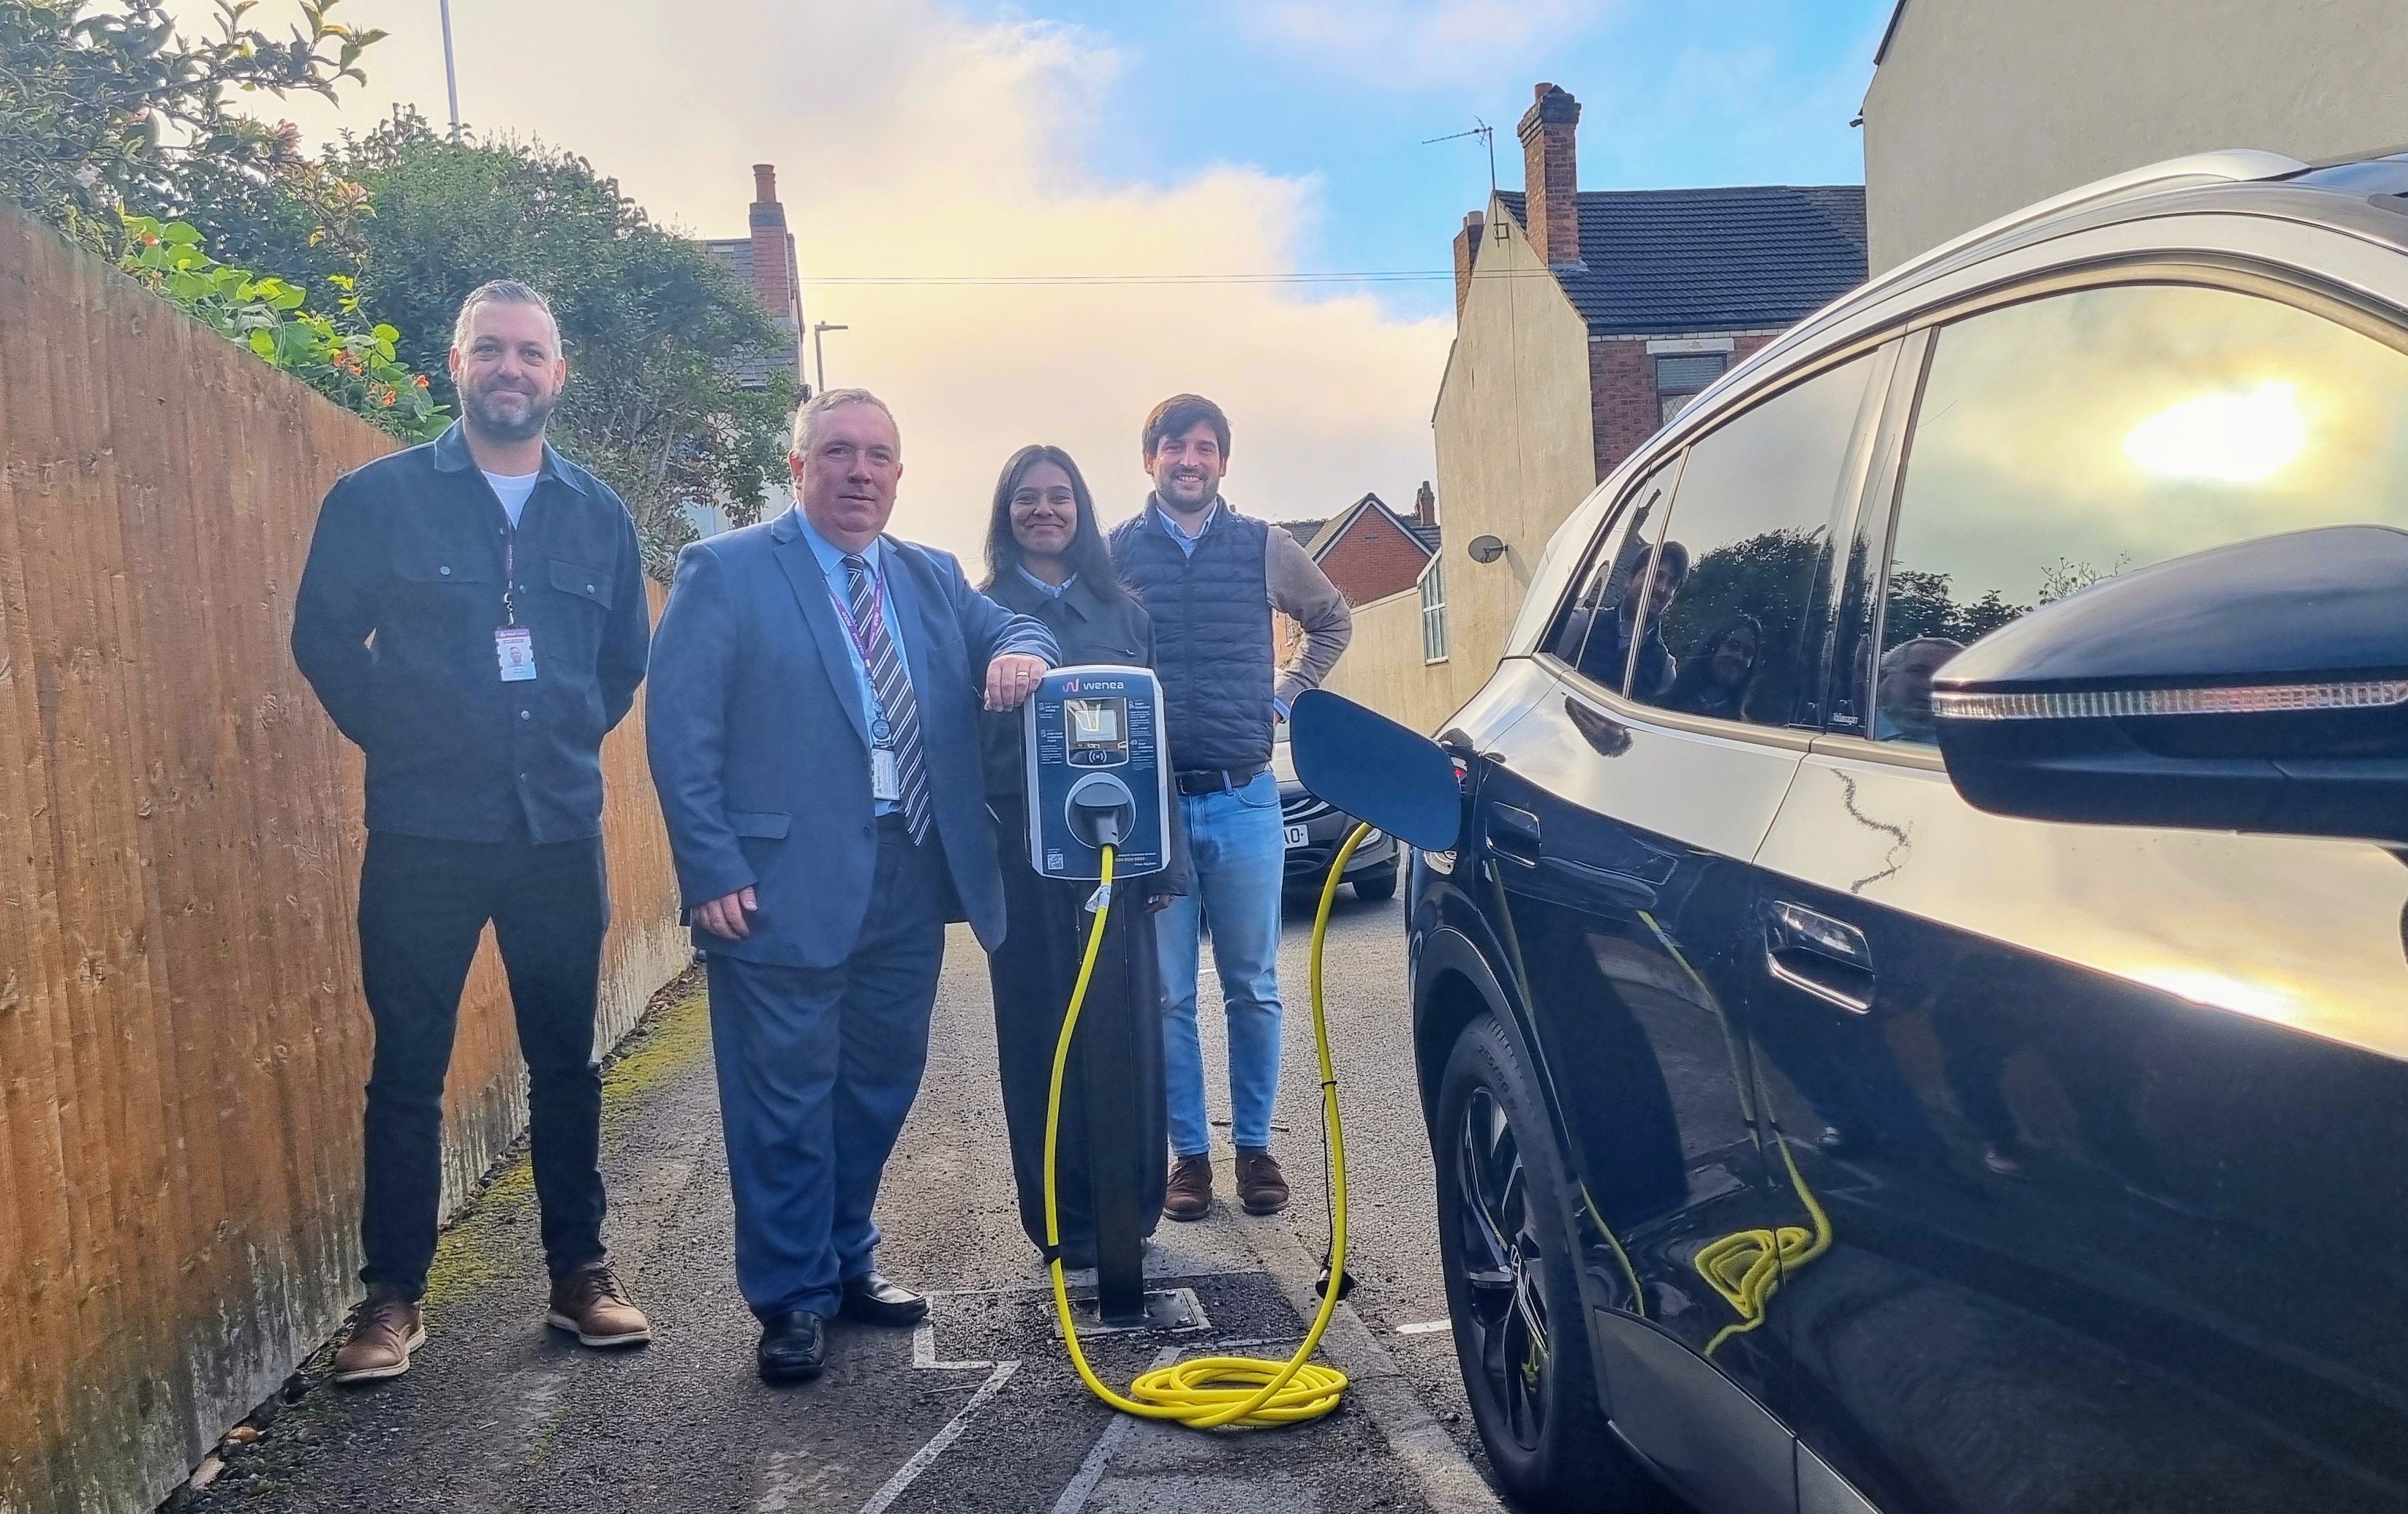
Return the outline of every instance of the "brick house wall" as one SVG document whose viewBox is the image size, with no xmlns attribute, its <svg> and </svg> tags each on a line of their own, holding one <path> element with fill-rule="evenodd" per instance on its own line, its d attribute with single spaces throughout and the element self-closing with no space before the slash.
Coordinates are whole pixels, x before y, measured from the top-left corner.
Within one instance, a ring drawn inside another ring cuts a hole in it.
<svg viewBox="0 0 2408 1514">
<path fill-rule="evenodd" d="M 1648 346 L 1650 337 L 1592 338 L 1589 344 L 1590 388 L 1597 479 L 1600 481 L 1663 426 L 1661 406 Z M 1778 332 L 1726 333 L 1732 340 L 1728 366 L 1733 368 L 1774 339 Z"/>
<path fill-rule="evenodd" d="M 1319 566 L 1353 607 L 1414 587 L 1429 554 L 1401 527 L 1376 509 L 1363 509 L 1319 558 Z"/>
</svg>

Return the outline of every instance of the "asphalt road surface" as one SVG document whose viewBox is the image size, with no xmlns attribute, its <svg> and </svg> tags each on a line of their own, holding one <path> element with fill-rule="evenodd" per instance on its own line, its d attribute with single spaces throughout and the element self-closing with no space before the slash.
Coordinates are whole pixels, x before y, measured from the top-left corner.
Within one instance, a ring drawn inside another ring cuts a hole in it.
<svg viewBox="0 0 2408 1514">
<path fill-rule="evenodd" d="M 1321 1353 L 1356 1378 L 1343 1408 L 1312 1425 L 1213 1435 L 1122 1419 L 1089 1398 L 1063 1358 L 1036 1257 L 1019 1233 L 1003 1137 L 983 959 L 965 928 L 953 928 L 937 1014 L 928 1074 L 881 1200 L 882 1269 L 933 1294 L 931 1322 L 915 1332 L 833 1326 L 828 1374 L 812 1385 L 771 1390 L 752 1376 L 754 1325 L 733 1289 L 730 1205 L 699 980 L 666 990 L 609 1071 L 604 1132 L 615 1261 L 658 1332 L 649 1348 L 609 1356 L 582 1350 L 542 1327 L 544 1288 L 534 1197 L 524 1159 L 510 1161 L 443 1241 L 429 1298 L 429 1339 L 406 1378 L 354 1391 L 323 1385 L 324 1349 L 251 1421 L 256 1442 L 231 1441 L 173 1505 L 198 1514 L 261 1510 L 830 1511 L 840 1514 L 973 1509 L 1049 1514 L 1495 1511 L 1457 1381 L 1433 1237 L 1431 1163 L 1412 1087 L 1399 903 L 1368 904 L 1342 898 L 1329 935 L 1326 987 L 1350 1152 L 1352 1268 L 1360 1284 Z M 1326 1230 L 1305 974 L 1311 912 L 1291 907 L 1281 979 L 1289 1005 L 1278 1148 L 1297 1195 L 1288 1216 L 1252 1220 L 1224 1196 L 1203 1223 L 1161 1225 L 1147 1267 L 1155 1287 L 1192 1290 L 1210 1324 L 1186 1334 L 1104 1336 L 1089 1348 L 1098 1372 L 1117 1387 L 1154 1363 L 1230 1348 L 1283 1357 L 1301 1334 Z M 1203 1011 L 1210 1067 L 1222 1068 L 1218 996 L 1207 965 Z M 1215 1165 L 1226 1195 L 1226 1144 Z"/>
</svg>

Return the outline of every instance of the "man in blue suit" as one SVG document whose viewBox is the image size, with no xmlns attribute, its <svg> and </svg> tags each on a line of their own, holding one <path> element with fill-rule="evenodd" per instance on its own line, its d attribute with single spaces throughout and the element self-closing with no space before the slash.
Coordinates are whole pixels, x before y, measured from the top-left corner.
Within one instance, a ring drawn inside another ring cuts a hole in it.
<svg viewBox="0 0 2408 1514">
<path fill-rule="evenodd" d="M 967 919 L 990 951 L 1005 931 L 1001 883 L 983 802 L 978 711 L 1019 706 L 1058 655 L 1049 632 L 972 590 L 953 556 L 884 536 L 902 469 L 898 429 L 887 407 L 866 390 L 826 391 L 797 412 L 791 466 L 801 505 L 773 521 L 688 546 L 654 640 L 647 721 L 650 756 L 696 944 L 707 955 L 715 1055 L 736 1212 L 738 1284 L 762 1326 L 757 1369 L 770 1383 L 809 1379 L 823 1369 L 823 1321 L 837 1312 L 875 1324 L 910 1325 L 925 1314 L 925 1301 L 876 1271 L 874 1205 L 882 1173 L 922 1078 L 946 922 Z"/>
</svg>

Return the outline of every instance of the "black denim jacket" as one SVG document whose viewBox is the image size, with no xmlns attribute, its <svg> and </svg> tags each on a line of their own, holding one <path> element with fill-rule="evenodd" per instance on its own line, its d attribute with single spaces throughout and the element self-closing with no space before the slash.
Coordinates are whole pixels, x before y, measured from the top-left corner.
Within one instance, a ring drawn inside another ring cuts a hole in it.
<svg viewBox="0 0 2408 1514">
<path fill-rule="evenodd" d="M 651 629 L 637 536 L 626 508 L 604 483 L 546 447 L 539 478 L 514 531 L 455 425 L 437 440 L 385 457 L 341 477 L 324 499 L 297 595 L 292 644 L 295 661 L 339 729 L 367 754 L 366 820 L 369 829 L 468 842 L 584 840 L 600 834 L 602 738 L 627 714 L 645 670 Z M 501 680 L 494 632 L 505 626 L 505 560 L 511 564 L 517 625 L 529 628 L 538 677 L 525 683 Z"/>
</svg>

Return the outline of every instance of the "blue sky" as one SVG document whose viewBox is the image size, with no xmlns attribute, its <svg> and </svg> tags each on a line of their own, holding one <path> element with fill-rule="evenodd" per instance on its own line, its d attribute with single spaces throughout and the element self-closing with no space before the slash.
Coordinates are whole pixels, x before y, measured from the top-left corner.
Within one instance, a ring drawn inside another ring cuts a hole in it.
<svg viewBox="0 0 2408 1514">
<path fill-rule="evenodd" d="M 1519 187 L 1522 152 L 1512 133 L 1537 79 L 1555 81 L 1582 99 L 1581 178 L 1583 189 L 1862 181 L 1861 134 L 1851 127 L 1892 0 L 1297 0 L 1084 1 L 1030 6 L 979 2 L 966 8 L 980 20 L 1070 25 L 1112 50 L 1122 65 L 1092 106 L 1111 127 L 1091 138 L 1089 167 L 1104 176 L 1164 182 L 1221 162 L 1317 181 L 1325 216 L 1303 247 L 1307 267 L 1328 271 L 1445 267 L 1447 237 L 1486 196 L 1488 167 L 1476 137 L 1425 147 L 1422 139 L 1469 128 L 1478 116 L 1497 130 L 1498 184 Z M 1402 314 L 1439 313 L 1450 300 L 1443 285 L 1385 285 L 1380 296 Z"/>
<path fill-rule="evenodd" d="M 1371 489 L 1398 503 L 1437 472 L 1429 415 L 1455 331 L 1450 281 L 1125 284 L 1117 276 L 1445 270 L 1462 214 L 1485 203 L 1488 167 L 1475 141 L 1420 145 L 1484 117 L 1498 129 L 1499 181 L 1519 187 L 1521 154 L 1512 130 L 1542 79 L 1581 98 L 1584 188 L 1861 180 L 1856 113 L 1888 0 L 452 0 L 463 111 L 472 129 L 537 137 L 584 155 L 665 223 L 717 238 L 743 231 L 753 163 L 776 164 L 812 318 L 847 325 L 827 343 L 837 381 L 873 386 L 906 418 L 905 535 L 975 555 L 997 465 L 1025 440 L 1054 440 L 1082 459 L 1113 519 L 1143 499 L 1133 438 L 1147 405 L 1181 389 L 1210 393 L 1228 406 L 1242 436 L 1229 497 L 1274 519 L 1321 517 Z M 343 0 L 344 20 L 392 32 L 366 61 L 370 82 L 334 106 L 308 99 L 263 103 L 319 139 L 407 101 L 441 119 L 444 74 L 435 0 Z M 264 0 L 261 24 L 282 25 L 298 0 Z M 1031 275 L 1077 277 L 1076 287 L 996 282 Z M 170 0 L 205 23 L 209 0 Z"/>
</svg>

